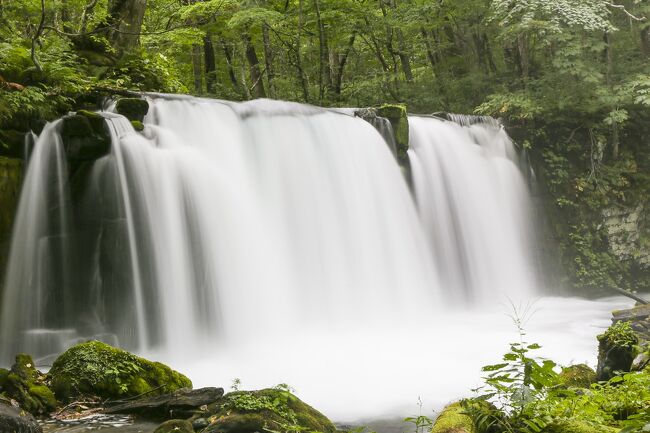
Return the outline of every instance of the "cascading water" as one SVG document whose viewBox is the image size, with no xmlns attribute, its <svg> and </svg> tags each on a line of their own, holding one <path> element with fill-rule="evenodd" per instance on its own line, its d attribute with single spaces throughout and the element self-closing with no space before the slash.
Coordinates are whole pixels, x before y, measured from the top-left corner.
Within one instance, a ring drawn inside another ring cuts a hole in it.
<svg viewBox="0 0 650 433">
<path fill-rule="evenodd" d="M 373 126 L 348 112 L 263 100 L 239 104 L 193 98 L 151 96 L 144 132 L 136 133 L 126 118 L 105 112 L 112 140 L 110 153 L 92 162 L 65 161 L 59 122 L 47 125 L 33 148 L 16 219 L 2 302 L 0 357 L 5 365 L 17 351 L 27 351 L 39 358 L 59 352 L 83 338 L 97 338 L 167 362 L 189 375 L 197 386 L 224 386 L 237 376 L 250 388 L 289 382 L 305 399 L 335 419 L 411 413 L 417 395 L 428 405 L 440 405 L 475 386 L 481 365 L 494 362 L 494 352 L 513 338 L 503 307 L 493 300 L 499 292 L 515 298 L 535 294 L 526 190 L 510 140 L 497 126 L 411 117 L 411 161 L 417 206 L 391 150 L 389 123 L 382 120 L 386 142 Z M 578 361 L 588 360 L 594 350 L 593 336 L 607 323 L 608 304 L 550 299 L 540 305 L 545 312 L 531 325 L 539 343 L 553 342 L 553 357 L 564 363 L 570 351 Z M 480 307 L 449 308 L 449 298 L 474 299 Z"/>
<path fill-rule="evenodd" d="M 456 298 L 478 302 L 485 302 L 500 294 L 515 299 L 528 298 L 536 292 L 535 262 L 533 257 L 535 228 L 532 222 L 531 207 L 526 182 L 518 165 L 518 157 L 512 142 L 499 124 L 492 119 L 477 118 L 455 115 L 452 121 L 414 116 L 409 117 L 411 130 L 409 156 L 412 169 L 414 189 L 422 222 L 438 263 L 443 286 Z"/>
</svg>

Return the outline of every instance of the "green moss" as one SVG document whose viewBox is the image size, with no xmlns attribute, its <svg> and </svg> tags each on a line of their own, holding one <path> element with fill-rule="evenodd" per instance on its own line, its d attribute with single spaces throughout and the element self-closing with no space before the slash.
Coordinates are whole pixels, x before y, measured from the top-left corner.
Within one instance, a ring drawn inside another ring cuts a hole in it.
<svg viewBox="0 0 650 433">
<path fill-rule="evenodd" d="M 52 387 L 59 399 L 66 400 L 82 395 L 92 395 L 107 399 L 118 399 L 137 396 L 146 393 L 151 396 L 171 392 L 181 388 L 192 388 L 192 383 L 188 378 L 161 363 L 149 361 L 122 350 L 97 341 L 91 341 L 74 346 L 67 350 L 55 361 L 49 374 L 51 378 Z"/>
<path fill-rule="evenodd" d="M 117 101 L 116 106 L 116 111 L 126 117 L 131 121 L 135 120 L 141 122 L 142 122 L 149 109 L 149 104 L 145 99 L 137 98 L 122 98 Z"/>
<path fill-rule="evenodd" d="M 136 131 L 143 131 L 144 129 L 144 124 L 140 121 L 136 120 L 132 120 L 131 123 L 133 127 Z"/>
<path fill-rule="evenodd" d="M 212 422 L 205 432 L 220 433 L 228 433 L 262 431 L 297 431 L 301 430 L 313 432 L 332 433 L 336 432 L 336 428 L 328 418 L 284 389 L 265 389 L 257 391 L 239 391 L 228 394 L 218 402 L 209 407 L 209 418 Z"/>
<path fill-rule="evenodd" d="M 85 117 L 89 122 L 94 133 L 100 135 L 106 134 L 105 125 L 105 120 L 103 116 L 96 112 L 87 110 L 78 110 L 77 115 Z"/>
<path fill-rule="evenodd" d="M 397 156 L 398 160 L 403 167 L 408 163 L 408 158 L 407 153 L 409 146 L 409 126 L 407 109 L 405 105 L 397 104 L 386 104 L 376 109 L 379 116 L 387 118 L 391 123 L 395 135 L 395 139 L 397 147 Z"/>
<path fill-rule="evenodd" d="M 20 354 L 16 356 L 16 361 L 10 371 L 4 370 L 2 382 L 2 391 L 9 397 L 16 400 L 23 409 L 33 414 L 40 414 L 49 413 L 57 407 L 58 403 L 53 392 L 49 389 L 45 383 L 45 376 L 35 369 L 31 356 L 24 354 Z"/>
<path fill-rule="evenodd" d="M 591 368 L 585 364 L 579 364 L 577 365 L 573 365 L 562 369 L 562 371 L 559 375 L 559 379 L 562 384 L 569 387 L 584 388 L 589 388 L 591 384 L 597 382 L 596 372 Z"/>
<path fill-rule="evenodd" d="M 170 420 L 163 423 L 157 427 L 154 433 L 193 433 L 194 431 L 192 425 L 189 421 L 185 420 L 176 420 Z"/>
<path fill-rule="evenodd" d="M 431 431 L 433 433 L 477 433 L 471 417 L 465 413 L 461 402 L 456 402 L 446 407 L 437 418 Z"/>
<path fill-rule="evenodd" d="M 63 121 L 61 133 L 64 136 L 75 137 L 79 137 L 88 136 L 93 134 L 93 129 L 89 120 L 88 117 L 81 115 L 77 114 L 75 115 L 67 116 Z"/>
<path fill-rule="evenodd" d="M 8 375 L 10 374 L 9 370 L 2 368 L 0 368 L 0 390 L 1 392 L 3 388 L 6 383 Z"/>
<path fill-rule="evenodd" d="M 617 433 L 620 429 L 575 420 L 565 420 L 567 421 L 556 422 L 550 425 L 543 430 L 543 433 Z"/>
</svg>

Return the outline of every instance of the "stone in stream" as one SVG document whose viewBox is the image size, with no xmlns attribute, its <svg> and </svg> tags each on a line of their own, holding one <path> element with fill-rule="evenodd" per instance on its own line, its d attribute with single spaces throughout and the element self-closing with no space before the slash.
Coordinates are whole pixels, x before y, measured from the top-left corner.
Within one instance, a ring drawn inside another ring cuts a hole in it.
<svg viewBox="0 0 650 433">
<path fill-rule="evenodd" d="M 187 377 L 163 364 L 145 359 L 98 341 L 89 341 L 72 347 L 57 358 L 49 373 L 52 388 L 59 399 L 63 401 L 69 401 L 82 396 L 95 396 L 107 400 L 123 400 L 127 398 L 167 394 L 183 388 L 192 388 L 192 383 Z"/>
<path fill-rule="evenodd" d="M 42 430 L 36 419 L 29 413 L 21 409 L 10 404 L 6 404 L 4 401 L 0 401 L 0 432 L 23 433 L 41 433 Z"/>
<path fill-rule="evenodd" d="M 186 418 L 193 416 L 195 412 L 208 405 L 214 403 L 221 398 L 224 394 L 223 388 L 208 387 L 194 390 L 182 389 L 169 394 L 146 398 L 141 398 L 133 401 L 127 402 L 105 409 L 104 412 L 110 414 L 120 413 L 131 414 L 153 419 Z"/>
<path fill-rule="evenodd" d="M 193 433 L 194 431 L 192 424 L 186 420 L 173 419 L 162 423 L 161 425 L 157 427 L 154 433 Z"/>
</svg>

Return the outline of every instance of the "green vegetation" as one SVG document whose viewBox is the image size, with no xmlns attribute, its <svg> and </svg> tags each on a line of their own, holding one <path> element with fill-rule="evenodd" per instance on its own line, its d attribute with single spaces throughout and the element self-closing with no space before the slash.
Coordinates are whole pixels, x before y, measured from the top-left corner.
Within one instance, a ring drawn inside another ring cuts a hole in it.
<svg viewBox="0 0 650 433">
<path fill-rule="evenodd" d="M 188 378 L 161 363 L 149 361 L 95 340 L 73 346 L 56 359 L 49 373 L 52 388 L 60 400 L 66 401 L 79 396 L 88 395 L 114 400 L 144 395 L 150 396 L 171 392 L 181 388 L 192 388 L 192 383 Z"/>
<path fill-rule="evenodd" d="M 0 393 L 16 401 L 20 404 L 21 408 L 28 412 L 36 415 L 47 414 L 54 410 L 58 405 L 57 399 L 52 391 L 47 386 L 45 376 L 36 370 L 31 356 L 24 354 L 18 354 L 13 365 L 10 370 L 0 369 Z"/>
<path fill-rule="evenodd" d="M 226 395 L 220 401 L 208 407 L 209 414 L 201 414 L 200 417 L 206 417 L 210 423 L 205 432 L 216 433 L 223 433 L 245 431 L 317 432 L 326 433 L 333 433 L 337 431 L 334 425 L 322 414 L 303 402 L 281 385 L 272 389 L 265 389 L 257 391 L 235 391 Z"/>
</svg>

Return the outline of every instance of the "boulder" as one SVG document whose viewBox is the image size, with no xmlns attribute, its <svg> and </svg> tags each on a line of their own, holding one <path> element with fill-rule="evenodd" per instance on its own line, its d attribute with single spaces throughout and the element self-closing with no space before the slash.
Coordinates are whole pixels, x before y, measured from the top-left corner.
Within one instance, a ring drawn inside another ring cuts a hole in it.
<svg viewBox="0 0 650 433">
<path fill-rule="evenodd" d="M 208 406 L 206 413 L 197 415 L 195 419 L 206 418 L 210 423 L 208 427 L 202 431 L 206 433 L 249 433 L 267 431 L 308 431 L 326 433 L 336 433 L 336 428 L 331 421 L 318 411 L 303 402 L 291 393 L 283 389 L 274 388 L 255 391 L 240 391 L 229 393 L 213 405 Z"/>
<path fill-rule="evenodd" d="M 117 101 L 115 109 L 118 113 L 124 116 L 128 119 L 132 121 L 136 121 L 143 122 L 145 117 L 148 112 L 149 108 L 149 104 L 145 99 L 139 98 L 121 98 Z"/>
<path fill-rule="evenodd" d="M 407 110 L 405 105 L 391 104 L 385 104 L 375 110 L 378 116 L 387 118 L 391 123 L 394 132 L 397 149 L 397 157 L 400 164 L 406 164 L 408 160 L 407 152 L 409 147 L 409 127 Z"/>
<path fill-rule="evenodd" d="M 585 364 L 579 364 L 563 368 L 559 375 L 559 379 L 562 384 L 568 387 L 581 388 L 589 388 L 591 384 L 596 382 L 597 380 L 596 372 L 591 368 Z"/>
<path fill-rule="evenodd" d="M 45 380 L 45 375 L 36 370 L 31 356 L 24 354 L 20 354 L 16 356 L 15 364 L 8 370 L 4 370 L 0 371 L 0 390 L 8 397 L 16 401 L 23 409 L 32 414 L 39 415 L 48 413 L 54 410 L 58 405 L 58 403 L 53 392 L 47 386 Z"/>
<path fill-rule="evenodd" d="M 105 413 L 114 414 L 118 413 L 131 414 L 154 419 L 179 418 L 189 418 L 197 411 L 201 410 L 201 407 L 214 403 L 220 399 L 224 394 L 223 388 L 211 388 L 191 389 L 182 389 L 169 394 L 143 398 L 133 401 L 124 403 L 105 409 Z"/>
<path fill-rule="evenodd" d="M 36 419 L 29 413 L 4 401 L 0 401 L 0 432 L 23 433 L 41 433 L 42 430 Z"/>
<path fill-rule="evenodd" d="M 175 419 L 164 422 L 159 426 L 155 429 L 154 433 L 195 433 L 192 425 L 188 420 L 183 420 Z"/>
<path fill-rule="evenodd" d="M 68 159 L 75 161 L 90 161 L 95 160 L 109 153 L 111 141 L 109 132 L 105 120 L 100 114 L 85 110 L 80 110 L 75 114 L 69 115 L 63 118 L 61 129 L 61 135 Z"/>
<path fill-rule="evenodd" d="M 461 402 L 456 402 L 445 407 L 434 423 L 431 433 L 476 433 L 476 429 L 470 416 L 464 412 L 464 409 Z"/>
<path fill-rule="evenodd" d="M 98 341 L 89 341 L 72 347 L 65 352 L 56 359 L 49 373 L 52 388 L 59 399 L 66 401 L 82 396 L 96 396 L 103 399 L 114 400 L 146 395 L 151 396 L 171 393 L 182 388 L 192 388 L 192 383 L 188 378 L 161 363 L 149 361 L 125 351 Z"/>
<path fill-rule="evenodd" d="M 638 338 L 628 322 L 620 321 L 613 324 L 605 333 L 598 336 L 599 345 L 598 354 L 597 378 L 602 381 L 608 380 L 614 376 L 617 371 L 629 372 L 638 350 Z"/>
</svg>

